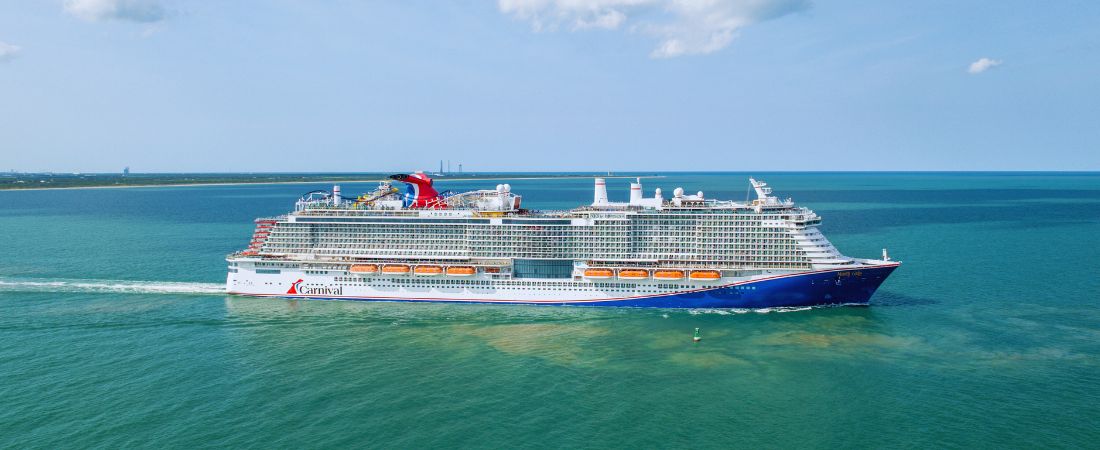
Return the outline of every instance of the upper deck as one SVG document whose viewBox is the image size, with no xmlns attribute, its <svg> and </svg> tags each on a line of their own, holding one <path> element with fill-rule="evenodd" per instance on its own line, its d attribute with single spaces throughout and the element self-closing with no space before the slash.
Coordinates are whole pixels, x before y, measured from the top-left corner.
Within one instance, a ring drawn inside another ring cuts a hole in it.
<svg viewBox="0 0 1100 450">
<path fill-rule="evenodd" d="M 433 188 L 431 196 L 424 198 L 421 186 L 415 186 L 403 195 L 388 182 L 381 183 L 375 191 L 352 198 L 343 197 L 337 185 L 332 192 L 313 191 L 299 199 L 291 216 L 306 217 L 350 218 L 354 217 L 444 219 L 507 218 L 534 220 L 542 219 L 611 218 L 642 214 L 654 215 L 761 214 L 774 215 L 801 225 L 816 225 L 821 219 L 809 209 L 795 206 L 791 199 L 781 200 L 771 195 L 771 190 L 765 183 L 749 178 L 759 198 L 749 201 L 737 201 L 706 198 L 701 191 L 695 194 L 685 194 L 683 188 L 676 188 L 671 198 L 663 197 L 661 189 L 656 189 L 652 198 L 642 198 L 640 179 L 631 184 L 630 201 L 620 203 L 607 201 L 605 179 L 596 178 L 593 203 L 569 210 L 551 211 L 530 210 L 521 207 L 522 197 L 511 192 L 509 184 L 500 184 L 494 189 L 453 193 L 449 192 L 435 193 Z M 431 187 L 431 179 L 427 179 L 427 187 Z"/>
<path fill-rule="evenodd" d="M 658 188 L 650 199 L 641 197 L 641 182 L 632 183 L 629 202 L 608 202 L 603 180 L 597 178 L 593 204 L 562 211 L 534 211 L 519 207 L 522 199 L 507 186 L 458 194 L 441 193 L 422 198 L 423 191 L 402 194 L 385 182 L 375 192 L 345 199 L 335 187 L 332 193 L 316 191 L 301 198 L 291 214 L 259 222 L 251 246 L 242 255 L 276 258 L 359 260 L 423 259 L 428 260 L 529 259 L 568 259 L 592 265 L 627 263 L 651 266 L 801 269 L 851 263 L 852 259 L 843 256 L 815 229 L 821 219 L 814 211 L 774 198 L 764 183 L 751 180 L 759 195 L 755 200 L 741 202 L 706 198 L 701 191 L 690 196 L 678 187 L 667 200 Z"/>
</svg>

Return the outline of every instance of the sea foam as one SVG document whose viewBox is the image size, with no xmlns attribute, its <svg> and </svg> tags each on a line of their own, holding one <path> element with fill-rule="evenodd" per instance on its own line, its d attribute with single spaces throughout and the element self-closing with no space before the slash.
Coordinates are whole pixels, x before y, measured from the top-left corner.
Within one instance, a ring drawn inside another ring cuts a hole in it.
<svg viewBox="0 0 1100 450">
<path fill-rule="evenodd" d="M 225 294 L 225 284 L 211 283 L 155 281 L 111 280 L 81 279 L 0 279 L 0 292 L 51 292 L 74 293 L 124 293 L 147 294 Z"/>
</svg>

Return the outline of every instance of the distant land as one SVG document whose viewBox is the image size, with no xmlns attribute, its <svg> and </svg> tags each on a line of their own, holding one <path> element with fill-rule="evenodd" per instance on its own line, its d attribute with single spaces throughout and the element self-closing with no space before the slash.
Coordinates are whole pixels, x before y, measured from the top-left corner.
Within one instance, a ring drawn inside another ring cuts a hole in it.
<svg viewBox="0 0 1100 450">
<path fill-rule="evenodd" d="M 379 173 L 147 173 L 120 174 L 116 173 L 30 173 L 9 172 L 0 174 L 0 190 L 64 189 L 87 188 L 110 188 L 242 184 L 274 184 L 340 182 L 373 182 L 383 180 L 393 172 Z M 617 177 L 617 175 L 602 173 L 497 173 L 428 173 L 433 179 L 451 181 L 476 179 L 565 178 Z M 628 177 L 639 176 L 633 174 Z M 642 176 L 646 178 L 655 176 Z"/>
<path fill-rule="evenodd" d="M 385 179 L 394 172 L 328 173 L 311 172 L 295 173 L 126 173 L 117 173 L 0 172 L 0 190 L 20 190 L 151 187 L 168 186 L 192 186 L 238 184 L 289 184 L 375 182 Z M 447 173 L 429 172 L 429 176 L 438 181 L 533 179 L 591 178 L 595 177 L 614 178 L 662 178 L 671 173 L 716 173 L 725 171 L 657 172 L 451 172 Z M 892 174 L 924 173 L 963 174 L 1068 175 L 1100 176 L 1097 171 L 775 171 L 761 170 L 757 173 L 869 173 Z"/>
</svg>

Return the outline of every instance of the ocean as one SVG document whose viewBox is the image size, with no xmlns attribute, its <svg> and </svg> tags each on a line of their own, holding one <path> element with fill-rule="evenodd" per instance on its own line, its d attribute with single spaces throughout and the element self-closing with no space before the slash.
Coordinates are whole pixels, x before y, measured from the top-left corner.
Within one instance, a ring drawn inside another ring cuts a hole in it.
<svg viewBox="0 0 1100 450">
<path fill-rule="evenodd" d="M 970 448 L 1093 447 L 1100 437 L 1100 173 L 755 173 L 777 191 L 823 216 L 822 232 L 847 256 L 879 257 L 884 246 L 901 265 L 866 306 L 759 310 L 683 310 L 344 302 L 233 297 L 224 295 L 225 255 L 247 245 L 255 217 L 286 213 L 300 194 L 326 185 L 246 185 L 0 192 L 0 448 L 180 448 L 457 447 L 514 448 L 574 447 L 807 448 L 835 447 Z M 436 181 L 440 189 L 465 190 L 508 181 L 530 209 L 563 209 L 591 202 L 591 179 Z M 707 197 L 745 199 L 748 173 L 669 173 L 643 180 L 647 197 L 654 188 L 704 191 Z M 627 198 L 628 180 L 612 178 L 608 184 L 612 200 Z M 372 184 L 343 184 L 345 195 L 372 190 Z M 691 343 L 694 328 L 701 329 L 702 342 Z"/>
</svg>

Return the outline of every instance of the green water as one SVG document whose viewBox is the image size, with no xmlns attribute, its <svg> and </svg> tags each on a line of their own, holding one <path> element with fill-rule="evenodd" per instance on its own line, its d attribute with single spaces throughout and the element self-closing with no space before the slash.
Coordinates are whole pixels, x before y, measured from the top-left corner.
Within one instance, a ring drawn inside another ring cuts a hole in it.
<svg viewBox="0 0 1100 450">
<path fill-rule="evenodd" d="M 771 447 L 1097 447 L 1100 431 L 1100 174 L 803 174 L 756 174 L 824 217 L 823 231 L 845 255 L 875 258 L 885 246 L 903 265 L 872 299 L 872 306 L 785 311 L 702 311 L 329 302 L 230 297 L 220 294 L 225 254 L 247 244 L 252 218 L 285 212 L 299 193 L 324 186 L 288 185 L 0 192 L 0 447 L 73 448 L 100 447 L 495 447 Z M 556 209 L 591 201 L 591 180 L 510 180 L 528 208 Z M 742 174 L 670 174 L 645 181 L 645 188 L 704 190 L 708 197 L 745 198 L 746 179 Z M 626 180 L 609 181 L 612 198 L 626 198 Z M 438 187 L 457 190 L 482 186 L 474 182 L 440 182 Z M 343 185 L 347 194 L 371 189 L 369 185 Z M 696 326 L 704 340 L 691 343 Z"/>
</svg>

